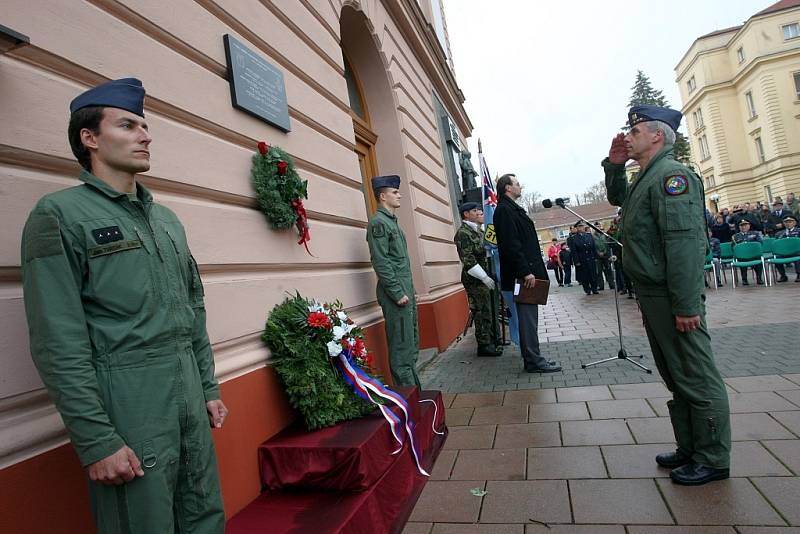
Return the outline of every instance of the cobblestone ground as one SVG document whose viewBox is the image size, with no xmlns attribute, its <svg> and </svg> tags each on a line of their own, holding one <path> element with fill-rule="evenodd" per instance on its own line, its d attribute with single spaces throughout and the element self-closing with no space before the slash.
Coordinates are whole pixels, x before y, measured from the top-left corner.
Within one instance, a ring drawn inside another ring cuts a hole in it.
<svg viewBox="0 0 800 534">
<path fill-rule="evenodd" d="M 727 387 L 731 410 L 732 445 L 730 478 L 694 488 L 671 483 L 668 470 L 657 466 L 654 455 L 676 448 L 666 403 L 670 395 L 655 371 L 649 375 L 623 360 L 581 370 L 581 363 L 616 355 L 618 347 L 613 297 L 607 290 L 599 296 L 585 296 L 580 288 L 556 288 L 541 315 L 542 353 L 564 365 L 564 372 L 547 375 L 524 374 L 518 350 L 509 350 L 500 358 L 477 358 L 471 335 L 431 361 L 420 374 L 424 387 L 444 389 L 448 438 L 403 534 L 755 534 L 800 533 L 800 322 L 800 285 L 791 282 L 773 287 L 722 288 L 708 291 L 708 319 L 716 357 Z M 643 364 L 654 366 L 634 300 L 621 300 L 625 344 L 632 355 L 644 354 Z"/>
<path fill-rule="evenodd" d="M 578 286 L 560 288 L 552 287 L 548 305 L 540 308 L 539 336 L 543 355 L 563 365 L 563 372 L 543 375 L 524 373 L 519 349 L 512 345 L 506 347 L 503 357 L 478 359 L 472 330 L 468 331 L 466 337 L 435 358 L 422 370 L 421 379 L 426 388 L 452 392 L 479 392 L 661 381 L 654 365 L 636 301 L 619 294 L 624 346 L 630 356 L 644 355 L 643 359 L 634 359 L 654 370 L 650 375 L 628 362 L 619 360 L 583 369 L 581 364 L 617 355 L 619 347 L 613 294 L 609 288 L 597 295 L 586 296 Z M 768 288 L 761 286 L 737 287 L 734 291 L 729 285 L 707 291 L 707 317 L 715 358 L 724 377 L 800 373 L 800 284 L 791 281 Z"/>
</svg>

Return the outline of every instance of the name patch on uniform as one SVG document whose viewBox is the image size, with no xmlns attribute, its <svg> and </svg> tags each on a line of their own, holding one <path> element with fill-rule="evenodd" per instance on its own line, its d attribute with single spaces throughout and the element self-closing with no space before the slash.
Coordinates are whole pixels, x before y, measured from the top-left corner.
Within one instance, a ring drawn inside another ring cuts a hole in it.
<svg viewBox="0 0 800 534">
<path fill-rule="evenodd" d="M 688 191 L 688 181 L 685 175 L 675 175 L 667 178 L 664 185 L 665 192 L 669 195 L 675 196 L 683 194 Z"/>
<path fill-rule="evenodd" d="M 123 235 L 118 226 L 113 226 L 97 229 L 91 231 L 93 237 L 96 243 L 100 245 L 117 241 L 123 240 Z"/>
</svg>

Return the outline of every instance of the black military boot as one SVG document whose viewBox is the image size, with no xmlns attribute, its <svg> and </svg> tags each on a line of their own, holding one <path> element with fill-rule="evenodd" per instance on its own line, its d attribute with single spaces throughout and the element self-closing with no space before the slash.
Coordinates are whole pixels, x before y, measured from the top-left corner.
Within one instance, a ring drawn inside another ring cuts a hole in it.
<svg viewBox="0 0 800 534">
<path fill-rule="evenodd" d="M 673 469 L 688 464 L 692 459 L 677 450 L 674 452 L 662 453 L 657 455 L 655 459 L 659 466 Z"/>
<path fill-rule="evenodd" d="M 477 355 L 480 357 L 496 357 L 502 355 L 503 350 L 499 347 L 497 347 L 493 344 L 489 343 L 491 344 L 481 345 L 478 346 Z"/>
<path fill-rule="evenodd" d="M 670 474 L 672 481 L 678 484 L 691 486 L 700 485 L 717 480 L 721 480 L 729 478 L 729 468 L 720 469 L 709 467 L 692 461 L 692 462 L 672 470 Z"/>
<path fill-rule="evenodd" d="M 742 281 L 741 285 L 748 286 L 749 286 L 748 278 L 746 273 L 743 273 L 742 276 Z"/>
</svg>

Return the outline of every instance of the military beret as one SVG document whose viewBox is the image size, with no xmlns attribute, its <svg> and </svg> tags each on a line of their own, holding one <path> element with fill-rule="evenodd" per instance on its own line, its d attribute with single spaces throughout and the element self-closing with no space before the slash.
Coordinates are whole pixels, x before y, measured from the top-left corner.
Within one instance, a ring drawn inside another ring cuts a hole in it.
<svg viewBox="0 0 800 534">
<path fill-rule="evenodd" d="M 660 121 L 665 123 L 670 126 L 673 130 L 677 131 L 681 121 L 682 115 L 679 111 L 664 107 L 649 105 L 637 105 L 630 108 L 628 115 L 628 123 L 631 127 L 641 122 L 654 121 Z"/>
<path fill-rule="evenodd" d="M 112 107 L 125 110 L 140 116 L 144 118 L 143 106 L 145 91 L 140 80 L 133 78 L 125 78 L 107 82 L 94 87 L 77 96 L 70 104 L 70 113 L 73 113 L 85 107 L 94 106 Z"/>
<path fill-rule="evenodd" d="M 744 225 L 745 224 L 750 225 L 751 223 L 749 220 L 745 219 L 741 219 L 738 224 L 740 226 Z"/>
<path fill-rule="evenodd" d="M 371 179 L 371 183 L 373 191 L 388 187 L 398 189 L 400 184 L 400 177 L 396 175 L 388 175 L 384 176 L 376 176 Z"/>
<path fill-rule="evenodd" d="M 462 213 L 475 209 L 480 209 L 480 205 L 476 202 L 464 202 L 460 207 L 460 213 Z"/>
<path fill-rule="evenodd" d="M 796 222 L 797 222 L 797 218 L 793 215 L 789 214 L 790 215 L 786 215 L 781 219 L 784 221 L 791 219 L 792 220 Z"/>
</svg>

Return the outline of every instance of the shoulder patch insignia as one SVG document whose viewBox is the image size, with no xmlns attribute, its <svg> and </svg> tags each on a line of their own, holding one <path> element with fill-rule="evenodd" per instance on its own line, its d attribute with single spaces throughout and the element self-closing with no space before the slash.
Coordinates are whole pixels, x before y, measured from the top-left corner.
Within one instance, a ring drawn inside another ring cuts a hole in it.
<svg viewBox="0 0 800 534">
<path fill-rule="evenodd" d="M 377 224 L 372 227 L 372 236 L 376 238 L 384 237 L 385 233 L 385 229 L 382 224 Z"/>
<path fill-rule="evenodd" d="M 674 175 L 666 178 L 664 185 L 664 189 L 667 194 L 673 196 L 681 195 L 688 191 L 688 179 L 683 175 Z"/>
</svg>

